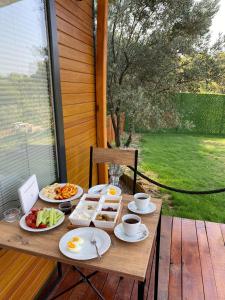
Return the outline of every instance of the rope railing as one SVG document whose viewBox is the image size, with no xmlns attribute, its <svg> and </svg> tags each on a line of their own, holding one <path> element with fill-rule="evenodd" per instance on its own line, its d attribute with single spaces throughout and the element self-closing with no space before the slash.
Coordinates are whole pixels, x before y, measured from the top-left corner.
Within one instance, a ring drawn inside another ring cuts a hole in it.
<svg viewBox="0 0 225 300">
<path fill-rule="evenodd" d="M 172 191 L 185 194 L 196 195 L 200 195 L 215 194 L 225 192 L 225 188 L 216 189 L 212 190 L 198 191 L 188 190 L 176 188 L 169 186 L 166 185 L 158 182 L 150 178 L 144 174 L 139 171 L 137 171 L 137 175 L 138 175 L 149 182 L 161 188 L 163 188 Z M 134 167 L 128 166 L 132 171 L 135 171 Z"/>
<path fill-rule="evenodd" d="M 137 175 L 138 175 L 149 182 L 161 188 L 163 188 L 167 190 L 172 191 L 179 193 L 194 195 L 201 195 L 216 194 L 225 192 L 225 188 L 215 189 L 211 190 L 199 191 L 188 190 L 177 188 L 172 187 L 158 182 L 150 178 L 144 174 L 137 170 Z M 128 168 L 135 172 L 135 170 L 133 167 L 129 166 L 128 167 Z M 112 148 L 113 147 L 109 144 L 111 143 L 107 143 L 108 148 Z"/>
</svg>

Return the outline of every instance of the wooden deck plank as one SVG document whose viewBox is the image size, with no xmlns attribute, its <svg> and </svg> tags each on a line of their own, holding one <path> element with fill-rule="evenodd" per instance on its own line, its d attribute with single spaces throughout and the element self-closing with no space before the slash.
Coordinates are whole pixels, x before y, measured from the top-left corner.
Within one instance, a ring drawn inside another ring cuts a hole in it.
<svg viewBox="0 0 225 300">
<path fill-rule="evenodd" d="M 203 283 L 204 292 L 205 300 L 209 300 L 213 299 L 217 300 L 218 298 L 215 279 L 210 253 L 204 221 L 196 221 L 196 225 L 198 241 L 199 251 L 201 264 Z"/>
<path fill-rule="evenodd" d="M 220 300 L 225 299 L 225 286 L 224 282 L 225 274 L 225 251 L 224 242 L 220 226 L 220 224 L 209 222 L 205 222 L 206 226 L 207 234 L 209 245 L 211 256 L 213 266 L 214 274 L 216 282 L 218 297 Z"/>
<path fill-rule="evenodd" d="M 101 292 L 104 286 L 105 282 L 107 278 L 107 273 L 98 272 L 91 280 L 91 281 L 96 288 Z M 97 294 L 92 289 L 88 284 L 87 289 L 84 295 L 84 299 L 87 300 L 97 300 L 98 298 Z"/>
<path fill-rule="evenodd" d="M 56 289 L 53 291 L 49 297 L 49 299 L 54 296 L 55 296 L 70 286 L 74 282 L 77 280 L 79 280 L 79 275 L 74 272 L 70 266 L 65 276 L 58 285 Z M 69 291 L 63 295 L 57 298 L 57 300 L 65 300 L 69 299 L 70 295 L 72 294 L 73 290 Z M 44 298 L 42 299 L 44 300 Z"/>
<path fill-rule="evenodd" d="M 225 224 L 220 224 L 221 231 L 224 243 L 224 247 L 225 245 Z"/>
<path fill-rule="evenodd" d="M 181 219 L 177 217 L 173 218 L 172 239 L 171 244 L 171 261 L 170 270 L 169 291 L 169 298 L 170 300 L 174 300 L 174 299 L 178 300 L 182 299 L 182 276 L 181 257 L 182 253 L 181 236 Z"/>
<path fill-rule="evenodd" d="M 169 275 L 170 265 L 170 255 L 171 239 L 172 221 L 172 217 L 164 217 L 163 219 L 162 217 L 161 229 L 160 248 L 159 271 L 158 295 L 158 299 L 161 300 L 167 300 L 168 298 Z"/>
<path fill-rule="evenodd" d="M 102 292 L 103 297 L 108 300 L 113 300 L 115 295 L 120 281 L 120 277 L 112 274 L 108 274 Z"/>
<path fill-rule="evenodd" d="M 183 269 L 182 267 L 183 289 L 183 299 L 199 300 L 204 299 L 204 296 L 202 280 L 201 267 L 199 254 L 197 236 L 196 232 L 195 221 L 186 219 L 182 219 L 182 263 Z"/>
<path fill-rule="evenodd" d="M 134 282 L 135 281 L 124 277 L 120 280 L 115 296 L 114 300 L 130 300 L 130 298 L 133 288 Z"/>
<path fill-rule="evenodd" d="M 163 288 L 167 285 L 168 292 L 164 288 L 164 293 L 160 293 L 160 297 L 163 296 L 163 299 L 176 300 L 182 299 L 185 300 L 199 300 L 203 299 L 208 300 L 225 300 L 225 287 L 224 283 L 225 273 L 225 256 L 224 241 L 225 225 L 207 222 L 175 218 L 171 222 L 169 217 L 162 217 L 161 247 L 160 251 L 161 263 L 165 261 L 165 266 L 161 266 L 160 277 L 164 269 L 163 277 L 158 278 L 163 282 Z M 110 274 L 100 273 L 90 280 L 101 290 L 106 300 L 124 300 L 128 299 L 133 300 L 137 300 L 138 288 L 137 282 L 131 279 L 125 278 L 121 280 L 119 276 Z M 68 295 L 58 299 L 70 300 L 74 299 L 85 300 L 97 300 L 96 296 L 86 284 L 81 284 Z M 154 300 L 154 283 L 155 259 L 153 263 L 149 263 L 146 278 L 145 300 Z M 69 280 L 64 280 L 64 285 L 69 285 L 75 278 L 68 274 Z"/>
<path fill-rule="evenodd" d="M 154 257 L 151 269 L 150 282 L 149 284 L 147 298 L 145 299 L 149 300 L 153 300 L 154 298 L 154 293 L 155 277 L 155 259 Z"/>
</svg>

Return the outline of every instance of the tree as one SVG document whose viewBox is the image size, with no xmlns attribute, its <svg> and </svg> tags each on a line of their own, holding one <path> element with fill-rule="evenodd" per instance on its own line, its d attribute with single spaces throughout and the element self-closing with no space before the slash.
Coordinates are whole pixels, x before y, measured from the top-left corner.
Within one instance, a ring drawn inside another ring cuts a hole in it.
<svg viewBox="0 0 225 300">
<path fill-rule="evenodd" d="M 218 0 L 202 0 L 197 2 L 193 0 L 115 0 L 110 5 L 108 26 L 109 30 L 108 41 L 109 52 L 108 59 L 108 77 L 107 86 L 108 108 L 110 113 L 115 134 L 116 147 L 121 147 L 120 124 L 121 113 L 125 111 L 129 124 L 129 136 L 124 146 L 129 146 L 134 128 L 141 124 L 147 127 L 162 121 L 161 116 L 167 106 L 173 111 L 169 95 L 178 92 L 190 89 L 197 90 L 203 85 L 203 81 L 208 78 L 208 87 L 213 81 L 222 83 L 221 76 L 216 76 L 219 70 L 222 75 L 220 64 L 223 59 L 222 51 L 224 44 L 224 40 L 221 36 L 215 45 L 209 46 L 210 35 L 209 31 L 212 19 L 218 10 Z M 196 62 L 200 64 L 198 69 Z"/>
</svg>

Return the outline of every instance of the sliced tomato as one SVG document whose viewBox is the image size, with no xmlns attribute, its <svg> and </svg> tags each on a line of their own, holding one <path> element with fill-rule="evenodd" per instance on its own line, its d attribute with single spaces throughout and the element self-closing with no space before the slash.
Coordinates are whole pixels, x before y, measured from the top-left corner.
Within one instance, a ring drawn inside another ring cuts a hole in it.
<svg viewBox="0 0 225 300">
<path fill-rule="evenodd" d="M 36 223 L 34 222 L 29 218 L 26 220 L 27 227 L 28 226 L 32 228 L 36 228 Z"/>
<path fill-rule="evenodd" d="M 37 228 L 35 223 L 31 223 L 31 226 L 29 227 L 33 228 Z"/>
<path fill-rule="evenodd" d="M 46 228 L 48 226 L 46 224 L 42 224 L 42 223 L 37 227 L 41 229 L 43 228 Z"/>
<path fill-rule="evenodd" d="M 29 218 L 33 221 L 31 222 L 35 222 L 36 223 L 37 216 L 34 214 L 30 214 Z"/>
<path fill-rule="evenodd" d="M 39 211 L 41 209 L 37 208 L 32 208 L 31 211 L 33 213 L 35 213 Z"/>
</svg>

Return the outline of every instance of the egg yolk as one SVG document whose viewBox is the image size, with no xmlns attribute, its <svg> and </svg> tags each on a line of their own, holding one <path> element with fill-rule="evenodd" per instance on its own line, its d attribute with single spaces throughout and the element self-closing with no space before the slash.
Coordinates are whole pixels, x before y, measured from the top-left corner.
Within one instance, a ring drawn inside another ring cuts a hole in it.
<svg viewBox="0 0 225 300">
<path fill-rule="evenodd" d="M 110 187 L 109 192 L 111 195 L 115 195 L 116 194 L 116 190 L 113 188 L 111 188 Z"/>
<path fill-rule="evenodd" d="M 73 249 L 77 247 L 76 244 L 72 243 L 74 242 L 69 241 L 68 243 L 67 241 L 67 245 L 69 248 L 73 248 Z"/>
<path fill-rule="evenodd" d="M 75 242 L 79 242 L 80 241 L 80 237 L 75 236 L 75 237 L 72 238 L 72 241 Z"/>
</svg>

